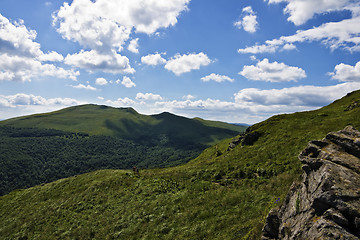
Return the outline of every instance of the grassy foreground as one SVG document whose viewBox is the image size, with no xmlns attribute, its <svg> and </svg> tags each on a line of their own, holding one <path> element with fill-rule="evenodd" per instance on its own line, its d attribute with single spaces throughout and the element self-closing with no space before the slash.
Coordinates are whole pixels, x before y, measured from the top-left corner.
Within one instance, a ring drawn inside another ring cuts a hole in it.
<svg viewBox="0 0 360 240">
<path fill-rule="evenodd" d="M 260 239 L 262 225 L 269 209 L 281 202 L 292 182 L 298 179 L 301 171 L 297 156 L 310 140 L 323 138 L 328 132 L 339 130 L 350 124 L 360 129 L 360 91 L 356 91 L 326 107 L 313 111 L 275 116 L 251 127 L 251 132 L 259 132 L 260 138 L 251 146 L 237 146 L 234 150 L 226 151 L 231 139 L 223 141 L 216 146 L 207 149 L 197 158 L 184 165 L 171 168 L 147 170 L 141 171 L 138 176 L 130 171 L 112 170 L 102 170 L 65 179 L 24 190 L 17 190 L 0 198 L 0 239 L 7 239 Z"/>
</svg>

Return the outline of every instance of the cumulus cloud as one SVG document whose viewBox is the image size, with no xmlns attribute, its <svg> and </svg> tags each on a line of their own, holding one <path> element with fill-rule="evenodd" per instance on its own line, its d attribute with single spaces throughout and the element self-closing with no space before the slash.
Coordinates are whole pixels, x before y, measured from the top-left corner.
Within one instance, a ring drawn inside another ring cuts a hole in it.
<svg viewBox="0 0 360 240">
<path fill-rule="evenodd" d="M 193 101 L 189 100 L 181 101 L 174 100 L 172 101 L 168 101 L 156 102 L 156 106 L 159 107 L 170 109 L 178 109 L 199 110 L 217 110 L 232 109 L 236 108 L 235 103 L 231 102 L 222 101 L 218 99 L 211 99 L 209 98 L 205 100 L 199 100 Z"/>
<path fill-rule="evenodd" d="M 273 53 L 280 50 L 291 50 L 296 49 L 295 43 L 312 42 L 319 42 L 332 50 L 339 49 L 343 49 L 351 52 L 356 51 L 360 51 L 360 3 L 354 3 L 348 0 L 335 1 L 331 0 L 332 1 L 294 0 L 269 0 L 272 3 L 285 1 L 291 3 L 295 3 L 299 5 L 303 3 L 306 9 L 314 4 L 319 5 L 322 10 L 317 13 L 320 13 L 330 11 L 331 9 L 338 10 L 348 10 L 352 11 L 352 17 L 338 22 L 328 22 L 316 27 L 310 29 L 297 31 L 294 35 L 279 37 L 281 38 L 266 41 L 265 44 L 257 44 L 246 48 L 238 49 L 238 53 L 249 53 L 253 54 L 262 53 Z M 312 17 L 315 11 L 303 19 L 307 20 L 309 16 Z"/>
<path fill-rule="evenodd" d="M 288 21 L 292 22 L 296 25 L 300 25 L 305 23 L 310 19 L 314 17 L 315 14 L 328 13 L 328 12 L 339 11 L 345 9 L 351 9 L 356 6 L 354 6 L 355 1 L 351 0 L 267 0 L 269 4 L 275 4 L 283 2 L 287 3 L 284 9 L 284 13 L 290 15 Z"/>
<path fill-rule="evenodd" d="M 5 17 L 0 14 L 0 52 L 10 54 L 8 55 L 13 55 L 25 57 L 35 57 L 39 56 L 43 54 L 40 48 L 40 44 L 35 41 L 37 34 L 36 30 L 31 30 L 26 27 L 23 20 L 19 20 L 18 22 L 11 22 Z"/>
<path fill-rule="evenodd" d="M 293 111 L 304 109 L 308 107 L 312 108 L 326 105 L 337 99 L 341 98 L 349 92 L 353 91 L 360 88 L 360 82 L 354 82 L 350 83 L 346 83 L 332 86 L 300 86 L 288 88 L 278 89 L 262 90 L 254 88 L 250 88 L 244 89 L 235 94 L 235 103 L 251 107 L 257 111 L 261 110 L 262 111 L 267 108 L 273 111 L 277 108 L 281 109 L 282 108 L 287 110 L 294 109 Z"/>
<path fill-rule="evenodd" d="M 128 58 L 119 54 L 114 51 L 110 54 L 110 53 L 106 54 L 102 54 L 94 50 L 87 51 L 81 50 L 80 52 L 72 55 L 68 54 L 65 59 L 65 64 L 74 66 L 88 70 L 90 72 L 98 71 L 102 71 L 115 74 L 131 74 L 135 72 L 135 71 L 130 65 Z"/>
<path fill-rule="evenodd" d="M 79 84 L 77 85 L 72 85 L 70 86 L 77 89 L 81 89 L 94 91 L 98 90 L 90 85 L 87 85 Z"/>
<path fill-rule="evenodd" d="M 332 79 L 338 80 L 342 82 L 360 82 L 360 61 L 353 66 L 342 63 L 335 66 L 334 71 L 334 72 L 328 74 L 332 76 Z"/>
<path fill-rule="evenodd" d="M 144 65 L 145 64 L 153 66 L 164 64 L 166 63 L 166 60 L 163 58 L 162 58 L 161 54 L 157 53 L 155 54 L 150 54 L 146 56 L 141 57 L 141 61 Z"/>
<path fill-rule="evenodd" d="M 80 73 L 73 70 L 66 70 L 51 64 L 42 64 L 41 62 L 34 59 L 20 56 L 12 56 L 5 54 L 0 54 L 0 80 L 15 81 L 19 81 L 23 82 L 30 81 L 34 79 L 46 76 L 75 80 Z"/>
<path fill-rule="evenodd" d="M 243 8 L 242 12 L 246 15 L 242 17 L 242 20 L 240 20 L 234 23 L 234 27 L 235 26 L 240 29 L 244 29 L 246 31 L 250 33 L 255 33 L 258 28 L 257 16 L 256 15 L 251 6 L 246 6 L 248 7 Z"/>
<path fill-rule="evenodd" d="M 205 82 L 213 81 L 218 82 L 220 82 L 218 83 L 226 81 L 233 82 L 234 82 L 234 79 L 231 79 L 230 77 L 223 75 L 221 75 L 213 73 L 209 75 L 200 79 Z"/>
<path fill-rule="evenodd" d="M 160 95 L 151 93 L 137 93 L 136 98 L 137 100 L 150 101 L 156 101 L 163 100 L 163 99 Z"/>
<path fill-rule="evenodd" d="M 81 103 L 77 100 L 70 98 L 53 98 L 47 99 L 43 97 L 31 94 L 17 93 L 19 94 L 5 96 L 7 95 L 0 95 L 0 107 L 9 107 L 13 108 L 21 106 L 34 105 L 63 105 L 61 106 L 77 105 Z"/>
<path fill-rule="evenodd" d="M 190 94 L 186 95 L 181 98 L 188 100 L 191 100 L 196 98 L 196 97 Z"/>
<path fill-rule="evenodd" d="M 54 51 L 50 52 L 49 52 L 45 54 L 43 54 L 37 57 L 37 59 L 43 62 L 45 61 L 56 62 L 62 62 L 64 59 L 64 57 L 60 54 Z"/>
<path fill-rule="evenodd" d="M 149 34 L 153 34 L 160 29 L 174 26 L 177 22 L 180 13 L 187 10 L 187 6 L 190 0 L 124 0 L 120 1 L 116 0 L 75 0 L 70 4 L 65 2 L 61 8 L 53 15 L 53 24 L 57 27 L 57 31 L 61 34 L 63 38 L 77 42 L 82 46 L 86 48 L 90 48 L 92 52 L 96 51 L 98 55 L 109 55 L 110 60 L 115 62 L 116 68 L 121 68 L 118 71 L 113 68 L 109 61 L 98 61 L 94 62 L 86 61 L 86 64 L 76 64 L 78 61 L 66 61 L 72 63 L 76 66 L 93 71 L 103 70 L 107 72 L 117 73 L 124 72 L 128 73 L 132 69 L 129 64 L 127 58 L 119 55 L 118 52 L 122 51 L 124 45 L 130 38 L 132 31 Z M 128 47 L 129 50 L 136 53 L 138 52 L 138 39 L 133 39 Z M 84 51 L 79 54 L 83 57 Z"/>
<path fill-rule="evenodd" d="M 199 68 L 202 66 L 206 66 L 210 64 L 212 62 L 208 56 L 202 52 L 201 53 L 195 54 L 196 53 L 189 54 L 185 54 L 183 55 L 177 54 L 169 60 L 167 62 L 165 65 L 165 69 L 166 69 L 172 72 L 176 75 L 178 76 L 184 73 L 191 72 L 189 71 L 201 69 Z"/>
<path fill-rule="evenodd" d="M 71 98 L 45 98 L 41 96 L 38 96 L 31 94 L 18 93 L 13 95 L 0 95 L 0 115 L 2 119 L 4 119 L 26 115 L 30 114 L 41 113 L 58 110 L 65 107 L 83 104 L 87 103 L 82 101 Z"/>
<path fill-rule="evenodd" d="M 139 42 L 139 38 L 138 38 L 131 40 L 129 46 L 128 45 L 128 50 L 134 53 L 139 53 L 138 46 L 139 48 L 138 40 Z"/>
<path fill-rule="evenodd" d="M 116 100 L 115 101 L 107 100 L 106 103 L 112 106 L 117 107 L 126 107 L 131 106 L 135 104 L 135 103 L 136 102 L 131 99 L 127 97 L 123 98 L 119 98 Z"/>
<path fill-rule="evenodd" d="M 136 87 L 136 85 L 129 77 L 125 76 L 124 76 L 122 81 L 121 82 L 121 84 L 125 86 L 127 88 L 128 88 Z M 120 80 L 118 80 L 119 81 L 120 83 Z"/>
<path fill-rule="evenodd" d="M 256 66 L 252 65 L 248 66 L 244 66 L 242 71 L 238 73 L 250 80 L 260 81 L 275 82 L 297 81 L 302 78 L 306 78 L 306 74 L 303 69 L 296 67 L 288 66 L 285 64 L 276 62 L 270 63 L 268 59 L 266 58 L 257 63 Z"/>
<path fill-rule="evenodd" d="M 95 82 L 96 85 L 100 85 L 101 86 L 109 84 L 108 83 L 108 81 L 104 78 L 97 78 Z"/>
<path fill-rule="evenodd" d="M 35 78 L 39 78 L 43 76 L 48 76 L 62 78 L 67 78 L 76 80 L 76 76 L 80 73 L 72 70 L 66 70 L 51 64 L 43 64 L 44 61 L 62 61 L 63 59 L 62 55 L 56 52 L 43 53 L 40 48 L 40 44 L 35 41 L 37 33 L 33 30 L 28 29 L 24 24 L 24 21 L 12 22 L 0 14 L 0 80 L 15 81 L 30 81 Z"/>
</svg>

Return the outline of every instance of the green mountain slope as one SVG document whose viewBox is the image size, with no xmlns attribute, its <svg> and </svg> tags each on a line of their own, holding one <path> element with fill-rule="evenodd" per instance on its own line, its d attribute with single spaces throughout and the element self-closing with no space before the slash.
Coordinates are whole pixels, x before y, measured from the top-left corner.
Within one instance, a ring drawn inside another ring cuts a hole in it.
<svg viewBox="0 0 360 240">
<path fill-rule="evenodd" d="M 230 124 L 196 119 L 190 119 L 168 113 L 164 113 L 156 115 L 144 115 L 137 113 L 133 108 L 114 108 L 112 107 L 88 104 L 79 106 L 71 107 L 59 111 L 43 114 L 39 114 L 11 119 L 0 122 L 0 126 L 8 126 L 20 128 L 36 128 L 55 129 L 70 132 L 77 132 L 86 133 L 92 135 L 98 135 L 113 136 L 125 139 L 138 141 L 155 142 L 166 139 L 175 141 L 196 143 L 210 146 L 220 140 L 231 137 L 247 129 L 243 126 L 238 126 Z"/>
<path fill-rule="evenodd" d="M 130 169 L 134 166 L 141 168 L 167 167 L 185 163 L 199 155 L 208 145 L 238 134 L 244 127 L 218 122 L 186 118 L 167 113 L 150 116 L 142 115 L 130 108 L 116 108 L 93 105 L 83 105 L 65 109 L 55 112 L 22 117 L 0 122 L 0 195 L 3 195 L 15 189 L 29 187 L 63 178 L 101 169 Z"/>
<path fill-rule="evenodd" d="M 360 91 L 356 91 L 322 109 L 306 112 L 276 116 L 252 126 L 247 132 L 248 136 L 257 132 L 259 139 L 248 146 L 240 144 L 231 150 L 227 150 L 232 139 L 224 140 L 216 145 L 207 149 L 197 158 L 184 165 L 170 168 L 139 171 L 139 176 L 129 171 L 111 170 L 98 171 L 23 190 L 14 191 L 0 198 L 0 238 L 7 239 L 161 239 L 260 239 L 264 218 L 269 210 L 282 201 L 292 182 L 298 179 L 300 172 L 300 163 L 297 156 L 310 140 L 323 138 L 328 132 L 339 130 L 350 124 L 360 130 Z"/>
</svg>

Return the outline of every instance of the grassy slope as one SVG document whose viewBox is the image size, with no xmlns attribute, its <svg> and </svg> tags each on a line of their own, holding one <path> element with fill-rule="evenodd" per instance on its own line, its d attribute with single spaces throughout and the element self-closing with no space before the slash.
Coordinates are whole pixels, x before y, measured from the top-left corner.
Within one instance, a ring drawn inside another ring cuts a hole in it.
<svg viewBox="0 0 360 240">
<path fill-rule="evenodd" d="M 185 165 L 172 168 L 142 171 L 139 176 L 134 176 L 131 172 L 110 170 L 99 171 L 57 181 L 46 185 L 13 192 L 0 198 L 0 237 L 4 239 L 22 239 L 26 237 L 40 239 L 92 239 L 255 239 L 259 239 L 265 215 L 271 207 L 277 204 L 277 197 L 282 200 L 293 180 L 296 180 L 301 172 L 297 156 L 310 140 L 323 138 L 327 132 L 340 130 L 350 123 L 360 130 L 360 107 L 349 111 L 344 111 L 353 101 L 360 101 L 360 90 L 346 97 L 328 106 L 316 111 L 275 116 L 251 127 L 251 131 L 259 131 L 262 135 L 252 146 L 237 147 L 233 150 L 226 151 L 229 140 L 224 140 L 215 147 L 208 148 L 197 158 Z"/>
<path fill-rule="evenodd" d="M 230 137 L 244 130 L 244 127 L 223 123 L 218 123 L 210 121 L 185 118 L 168 113 L 164 113 L 151 116 L 139 114 L 133 108 L 115 108 L 88 104 L 64 109 L 59 111 L 43 114 L 39 114 L 23 117 L 15 118 L 0 122 L 0 126 L 25 127 L 55 129 L 72 132 L 80 132 L 87 133 L 91 135 L 100 135 L 115 136 L 127 139 L 137 140 L 143 138 L 153 138 L 157 139 L 165 136 L 177 139 L 181 138 L 201 144 L 210 145 L 222 139 Z"/>
</svg>

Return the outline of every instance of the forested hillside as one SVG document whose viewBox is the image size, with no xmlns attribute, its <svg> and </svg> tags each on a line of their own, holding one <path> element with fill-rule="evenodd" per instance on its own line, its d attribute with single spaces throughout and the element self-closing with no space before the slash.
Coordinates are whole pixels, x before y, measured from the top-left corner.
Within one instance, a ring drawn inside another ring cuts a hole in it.
<svg viewBox="0 0 360 240">
<path fill-rule="evenodd" d="M 235 126 L 230 124 L 199 119 L 190 119 L 167 113 L 151 116 L 142 115 L 131 109 L 118 109 L 104 106 L 90 105 L 84 105 L 61 110 L 56 112 L 23 117 L 0 122 L 0 196 L 16 189 L 29 187 L 63 178 L 101 169 L 129 169 L 135 166 L 141 169 L 173 166 L 185 163 L 196 157 L 211 143 L 215 143 L 222 139 L 237 135 L 244 127 Z"/>
</svg>

